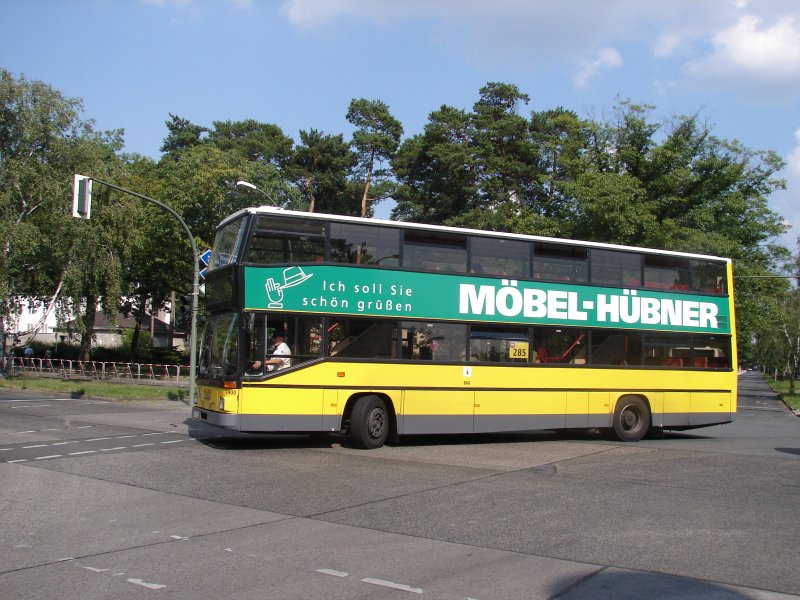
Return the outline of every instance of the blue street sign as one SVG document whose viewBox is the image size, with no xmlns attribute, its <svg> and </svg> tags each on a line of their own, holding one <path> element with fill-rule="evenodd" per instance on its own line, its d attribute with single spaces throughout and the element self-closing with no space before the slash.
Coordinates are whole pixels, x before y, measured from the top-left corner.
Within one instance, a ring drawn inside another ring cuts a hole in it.
<svg viewBox="0 0 800 600">
<path fill-rule="evenodd" d="M 207 249 L 207 250 L 203 252 L 200 256 L 200 260 L 204 265 L 208 266 L 212 251 L 211 249 Z"/>
</svg>

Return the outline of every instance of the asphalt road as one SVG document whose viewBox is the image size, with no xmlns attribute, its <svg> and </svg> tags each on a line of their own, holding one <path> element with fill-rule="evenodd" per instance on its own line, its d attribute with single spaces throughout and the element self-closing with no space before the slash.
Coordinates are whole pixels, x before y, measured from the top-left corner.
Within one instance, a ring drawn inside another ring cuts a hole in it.
<svg viewBox="0 0 800 600">
<path fill-rule="evenodd" d="M 413 438 L 375 451 L 353 450 L 336 438 L 224 435 L 189 420 L 189 407 L 177 402 L 106 402 L 0 389 L 0 599 L 185 598 L 350 599 L 355 598 L 534 599 L 635 598 L 800 598 L 800 560 L 797 543 L 800 502 L 800 419 L 782 405 L 755 373 L 740 377 L 740 416 L 735 423 L 629 444 L 614 443 L 595 433 L 570 438 L 543 431 L 528 435 Z"/>
</svg>

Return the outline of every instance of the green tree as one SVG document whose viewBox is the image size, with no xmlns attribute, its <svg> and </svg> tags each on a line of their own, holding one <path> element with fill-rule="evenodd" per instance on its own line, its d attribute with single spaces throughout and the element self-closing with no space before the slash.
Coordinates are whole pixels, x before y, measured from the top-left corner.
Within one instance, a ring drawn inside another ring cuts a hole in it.
<svg viewBox="0 0 800 600">
<path fill-rule="evenodd" d="M 474 128 L 470 115 L 462 110 L 447 106 L 443 106 L 430 114 L 423 133 L 407 139 L 402 143 L 392 161 L 393 170 L 399 184 L 394 195 L 397 204 L 393 212 L 393 218 L 429 223 L 446 223 L 474 208 L 478 187 L 478 175 L 477 162 L 472 151 Z"/>
<path fill-rule="evenodd" d="M 593 128 L 592 123 L 581 119 L 573 112 L 560 108 L 532 113 L 530 125 L 531 139 L 536 148 L 538 182 L 530 208 L 545 218 L 558 222 L 570 221 L 574 213 L 573 197 L 567 186 L 576 184 L 579 176 L 587 170 L 583 159 Z M 556 223 L 556 229 L 561 229 L 564 235 L 570 235 L 571 228 L 567 222 L 560 226 Z"/>
<path fill-rule="evenodd" d="M 322 211 L 327 213 L 353 215 L 354 209 L 351 196 L 347 193 L 348 187 L 348 177 L 356 162 L 356 156 L 344 140 L 342 134 L 328 135 L 314 129 L 307 131 L 300 131 L 300 144 L 295 148 L 286 168 L 287 175 L 297 186 L 306 199 L 308 212 Z"/>
<path fill-rule="evenodd" d="M 223 151 L 211 144 L 203 144 L 183 151 L 180 161 L 162 160 L 158 168 L 160 183 L 158 199 L 175 209 L 182 217 L 196 238 L 199 247 L 208 247 L 213 243 L 216 227 L 224 218 L 237 210 L 263 202 L 263 197 L 236 189 L 235 183 L 239 180 L 249 180 L 270 197 L 296 204 L 301 202 L 299 192 L 287 187 L 279 171 L 271 164 L 248 161 L 236 151 Z M 183 249 L 178 255 L 187 268 L 186 273 L 191 275 L 191 251 L 179 224 L 175 222 L 167 225 Z"/>
<path fill-rule="evenodd" d="M 403 128 L 400 122 L 391 115 L 388 105 L 378 100 L 371 101 L 362 98 L 352 100 L 349 106 L 346 118 L 356 129 L 353 134 L 352 143 L 357 155 L 357 166 L 356 179 L 362 186 L 360 216 L 365 217 L 375 201 L 388 197 L 391 193 L 390 170 L 384 166 L 396 152 L 403 134 Z"/>
<path fill-rule="evenodd" d="M 130 259 L 123 264 L 122 283 L 123 297 L 120 308 L 123 315 L 133 317 L 135 324 L 130 343 L 124 345 L 129 351 L 128 359 L 132 361 L 141 349 L 140 334 L 147 315 L 165 307 L 171 296 L 175 283 L 184 275 L 179 262 L 174 261 L 173 257 L 180 254 L 185 248 L 179 243 L 186 236 L 176 239 L 172 217 L 159 207 L 135 198 L 120 196 L 120 201 L 128 202 L 136 212 L 134 225 L 129 232 L 131 246 Z M 162 186 L 157 163 L 145 156 L 124 156 L 125 173 L 117 184 L 152 198 L 160 197 Z"/>
<path fill-rule="evenodd" d="M 93 343 L 95 322 L 97 311 L 102 310 L 113 324 L 118 313 L 122 299 L 124 265 L 131 260 L 132 242 L 134 238 L 130 233 L 136 229 L 138 210 L 128 199 L 119 198 L 109 189 L 97 185 L 93 191 L 92 219 L 86 220 L 73 220 L 69 227 L 72 243 L 69 260 L 64 273 L 64 299 L 61 306 L 61 316 L 75 315 L 76 330 L 81 335 L 80 356 L 84 361 L 89 358 Z"/>
<path fill-rule="evenodd" d="M 206 128 L 192 123 L 186 119 L 170 113 L 170 120 L 165 122 L 169 132 L 162 145 L 161 149 L 166 155 L 177 158 L 182 151 L 202 143 L 203 137 L 209 130 Z"/>
<path fill-rule="evenodd" d="M 101 174 L 114 169 L 117 162 L 116 152 L 122 147 L 121 131 L 96 133 L 92 121 L 81 118 L 83 107 L 79 99 L 66 98 L 60 92 L 41 82 L 28 80 L 23 76 L 16 78 L 8 71 L 0 69 L 0 236 L 3 240 L 0 255 L 0 328 L 5 335 L 7 320 L 18 311 L 21 298 L 53 305 L 60 299 L 62 308 L 71 303 L 64 297 L 83 298 L 73 284 L 75 270 L 84 258 L 82 245 L 76 238 L 81 231 L 71 216 L 71 186 L 74 172 Z M 82 300 L 72 306 L 76 310 L 85 305 Z M 85 320 L 78 319 L 79 328 L 83 333 Z"/>
<path fill-rule="evenodd" d="M 479 175 L 480 209 L 496 210 L 498 206 L 508 203 L 515 204 L 521 210 L 529 208 L 539 176 L 536 148 L 532 141 L 528 120 L 518 113 L 520 106 L 529 104 L 530 98 L 513 85 L 500 83 L 489 83 L 480 90 L 480 99 L 474 104 L 472 117 L 474 129 L 472 144 Z"/>
<path fill-rule="evenodd" d="M 224 151 L 234 151 L 251 162 L 271 163 L 279 167 L 285 165 L 292 153 L 293 140 L 284 134 L 280 127 L 274 124 L 261 123 L 251 119 L 240 121 L 213 121 L 213 129 L 208 133 L 207 141 Z"/>
</svg>

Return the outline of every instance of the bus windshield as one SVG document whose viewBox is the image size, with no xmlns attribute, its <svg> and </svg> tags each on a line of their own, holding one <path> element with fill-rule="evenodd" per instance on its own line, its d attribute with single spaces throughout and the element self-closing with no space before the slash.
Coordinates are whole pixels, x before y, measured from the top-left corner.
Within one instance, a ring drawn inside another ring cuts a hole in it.
<svg viewBox="0 0 800 600">
<path fill-rule="evenodd" d="M 226 312 L 211 316 L 206 323 L 200 350 L 198 365 L 198 373 L 203 376 L 218 377 L 232 376 L 239 371 L 239 356 L 238 328 L 239 314 L 235 312 Z"/>
<path fill-rule="evenodd" d="M 224 225 L 217 232 L 215 239 L 209 264 L 209 269 L 215 269 L 235 262 L 238 257 L 244 232 L 246 227 L 247 220 L 243 217 Z"/>
</svg>

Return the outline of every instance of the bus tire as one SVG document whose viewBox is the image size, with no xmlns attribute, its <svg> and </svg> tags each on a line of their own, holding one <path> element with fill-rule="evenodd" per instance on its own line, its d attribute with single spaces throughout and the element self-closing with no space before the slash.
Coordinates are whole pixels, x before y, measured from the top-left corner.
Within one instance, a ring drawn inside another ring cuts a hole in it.
<svg viewBox="0 0 800 600">
<path fill-rule="evenodd" d="M 369 395 L 359 398 L 353 408 L 350 419 L 350 437 L 353 445 L 365 449 L 372 449 L 380 447 L 386 442 L 390 432 L 390 415 L 383 400 L 377 395 Z"/>
<path fill-rule="evenodd" d="M 624 396 L 617 401 L 612 424 L 614 433 L 619 440 L 625 442 L 635 442 L 640 440 L 646 435 L 650 428 L 651 422 L 651 417 L 649 407 L 646 401 L 642 398 L 638 396 Z"/>
</svg>

